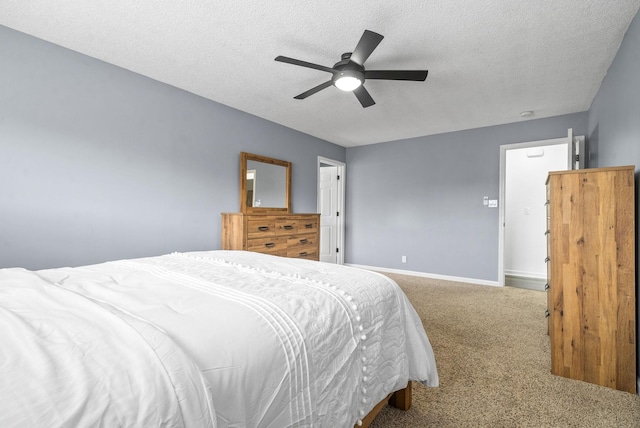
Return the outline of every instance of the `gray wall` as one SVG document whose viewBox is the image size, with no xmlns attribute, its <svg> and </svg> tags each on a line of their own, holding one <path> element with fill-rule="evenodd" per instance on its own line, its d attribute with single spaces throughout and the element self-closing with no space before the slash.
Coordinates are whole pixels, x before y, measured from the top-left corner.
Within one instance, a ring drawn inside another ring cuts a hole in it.
<svg viewBox="0 0 640 428">
<path fill-rule="evenodd" d="M 136 74 L 0 26 L 0 267 L 20 266 L 33 269 L 94 263 L 115 259 L 154 255 L 170 252 L 220 248 L 220 212 L 239 210 L 239 152 L 245 151 L 293 162 L 293 182 L 292 209 L 298 212 L 316 212 L 317 155 L 345 161 L 344 148 L 238 111 Z"/>
<path fill-rule="evenodd" d="M 499 192 L 499 169 L 500 145 L 564 137 L 570 127 L 576 135 L 587 135 L 587 112 L 574 114 L 385 143 L 347 149 L 347 189 L 346 262 L 357 264 L 493 281 L 498 281 L 498 209 L 488 209 L 482 203 L 483 196 L 498 200 Z M 407 264 L 401 263 L 401 255 L 407 255 Z"/>
<path fill-rule="evenodd" d="M 640 260 L 638 245 L 640 241 L 640 229 L 638 219 L 640 212 L 639 184 L 640 166 L 640 82 L 638 78 L 640 74 L 640 15 L 636 15 L 629 28 L 618 52 L 602 83 L 589 111 L 588 118 L 590 166 L 599 167 L 622 165 L 636 165 L 636 179 L 636 292 L 637 314 L 640 313 L 640 307 L 638 283 Z M 638 364 L 640 368 L 640 343 L 636 337 Z M 636 331 L 640 333 L 640 323 L 637 322 Z"/>
</svg>

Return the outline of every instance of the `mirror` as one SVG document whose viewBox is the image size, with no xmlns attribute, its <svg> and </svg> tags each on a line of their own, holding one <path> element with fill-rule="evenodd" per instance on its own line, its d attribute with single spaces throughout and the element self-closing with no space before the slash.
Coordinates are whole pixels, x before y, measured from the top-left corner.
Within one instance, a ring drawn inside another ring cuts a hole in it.
<svg viewBox="0 0 640 428">
<path fill-rule="evenodd" d="M 290 212 L 291 166 L 290 162 L 249 153 L 241 152 L 240 181 L 241 212 L 248 213 Z"/>
</svg>

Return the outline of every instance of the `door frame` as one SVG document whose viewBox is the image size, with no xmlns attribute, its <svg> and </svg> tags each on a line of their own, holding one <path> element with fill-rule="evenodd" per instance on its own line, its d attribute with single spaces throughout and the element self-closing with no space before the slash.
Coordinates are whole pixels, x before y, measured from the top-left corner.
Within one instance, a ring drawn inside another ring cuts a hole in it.
<svg viewBox="0 0 640 428">
<path fill-rule="evenodd" d="M 320 172 L 321 164 L 323 164 L 337 167 L 337 173 L 339 177 L 338 183 L 337 208 L 340 214 L 337 219 L 337 228 L 336 245 L 339 250 L 336 259 L 336 263 L 340 265 L 344 264 L 344 252 L 345 222 L 345 194 L 346 172 L 346 164 L 342 162 L 320 156 L 318 156 L 317 161 L 317 212 L 320 212 L 320 196 Z"/>
<path fill-rule="evenodd" d="M 498 285 L 504 288 L 505 284 L 504 251 L 505 253 L 505 215 L 506 179 L 506 154 L 507 150 L 555 145 L 562 144 L 568 144 L 568 161 L 569 169 L 579 169 L 583 168 L 585 163 L 584 154 L 584 145 L 585 137 L 581 136 L 573 137 L 573 129 L 569 129 L 567 137 L 552 139 L 500 145 L 499 209 L 499 238 L 498 261 Z"/>
</svg>

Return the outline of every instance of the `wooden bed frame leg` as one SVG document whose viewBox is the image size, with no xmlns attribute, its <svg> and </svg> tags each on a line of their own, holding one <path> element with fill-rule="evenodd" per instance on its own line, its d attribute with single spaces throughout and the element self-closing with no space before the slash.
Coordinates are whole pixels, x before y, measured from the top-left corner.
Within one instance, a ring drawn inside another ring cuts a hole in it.
<svg viewBox="0 0 640 428">
<path fill-rule="evenodd" d="M 353 428 L 368 428 L 371 423 L 384 406 L 388 404 L 404 411 L 409 410 L 412 400 L 412 385 L 410 380 L 406 387 L 389 395 L 374 407 L 371 412 L 362 419 L 362 426 L 360 427 L 357 425 Z"/>
<path fill-rule="evenodd" d="M 407 410 L 411 407 L 412 401 L 412 386 L 411 381 L 409 381 L 406 388 L 395 392 L 388 401 L 389 405 L 402 410 Z"/>
</svg>

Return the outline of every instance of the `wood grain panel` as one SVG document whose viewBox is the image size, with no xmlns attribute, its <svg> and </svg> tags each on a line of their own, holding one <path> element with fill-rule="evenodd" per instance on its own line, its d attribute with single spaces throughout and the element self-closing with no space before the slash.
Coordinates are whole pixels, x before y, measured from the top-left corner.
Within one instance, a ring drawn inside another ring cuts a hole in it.
<svg viewBox="0 0 640 428">
<path fill-rule="evenodd" d="M 549 294 L 548 299 L 550 316 L 549 333 L 551 344 L 551 370 L 554 374 L 634 393 L 636 389 L 635 274 L 635 239 L 634 166 L 549 173 L 547 184 L 549 202 L 548 237 L 549 264 L 548 269 Z"/>
<path fill-rule="evenodd" d="M 221 238 L 221 248 L 229 250 L 242 250 L 244 247 L 244 238 L 242 233 L 222 233 Z M 227 214 L 222 216 L 222 231 L 226 230 L 243 231 L 243 216 L 235 213 L 225 213 Z"/>
</svg>

